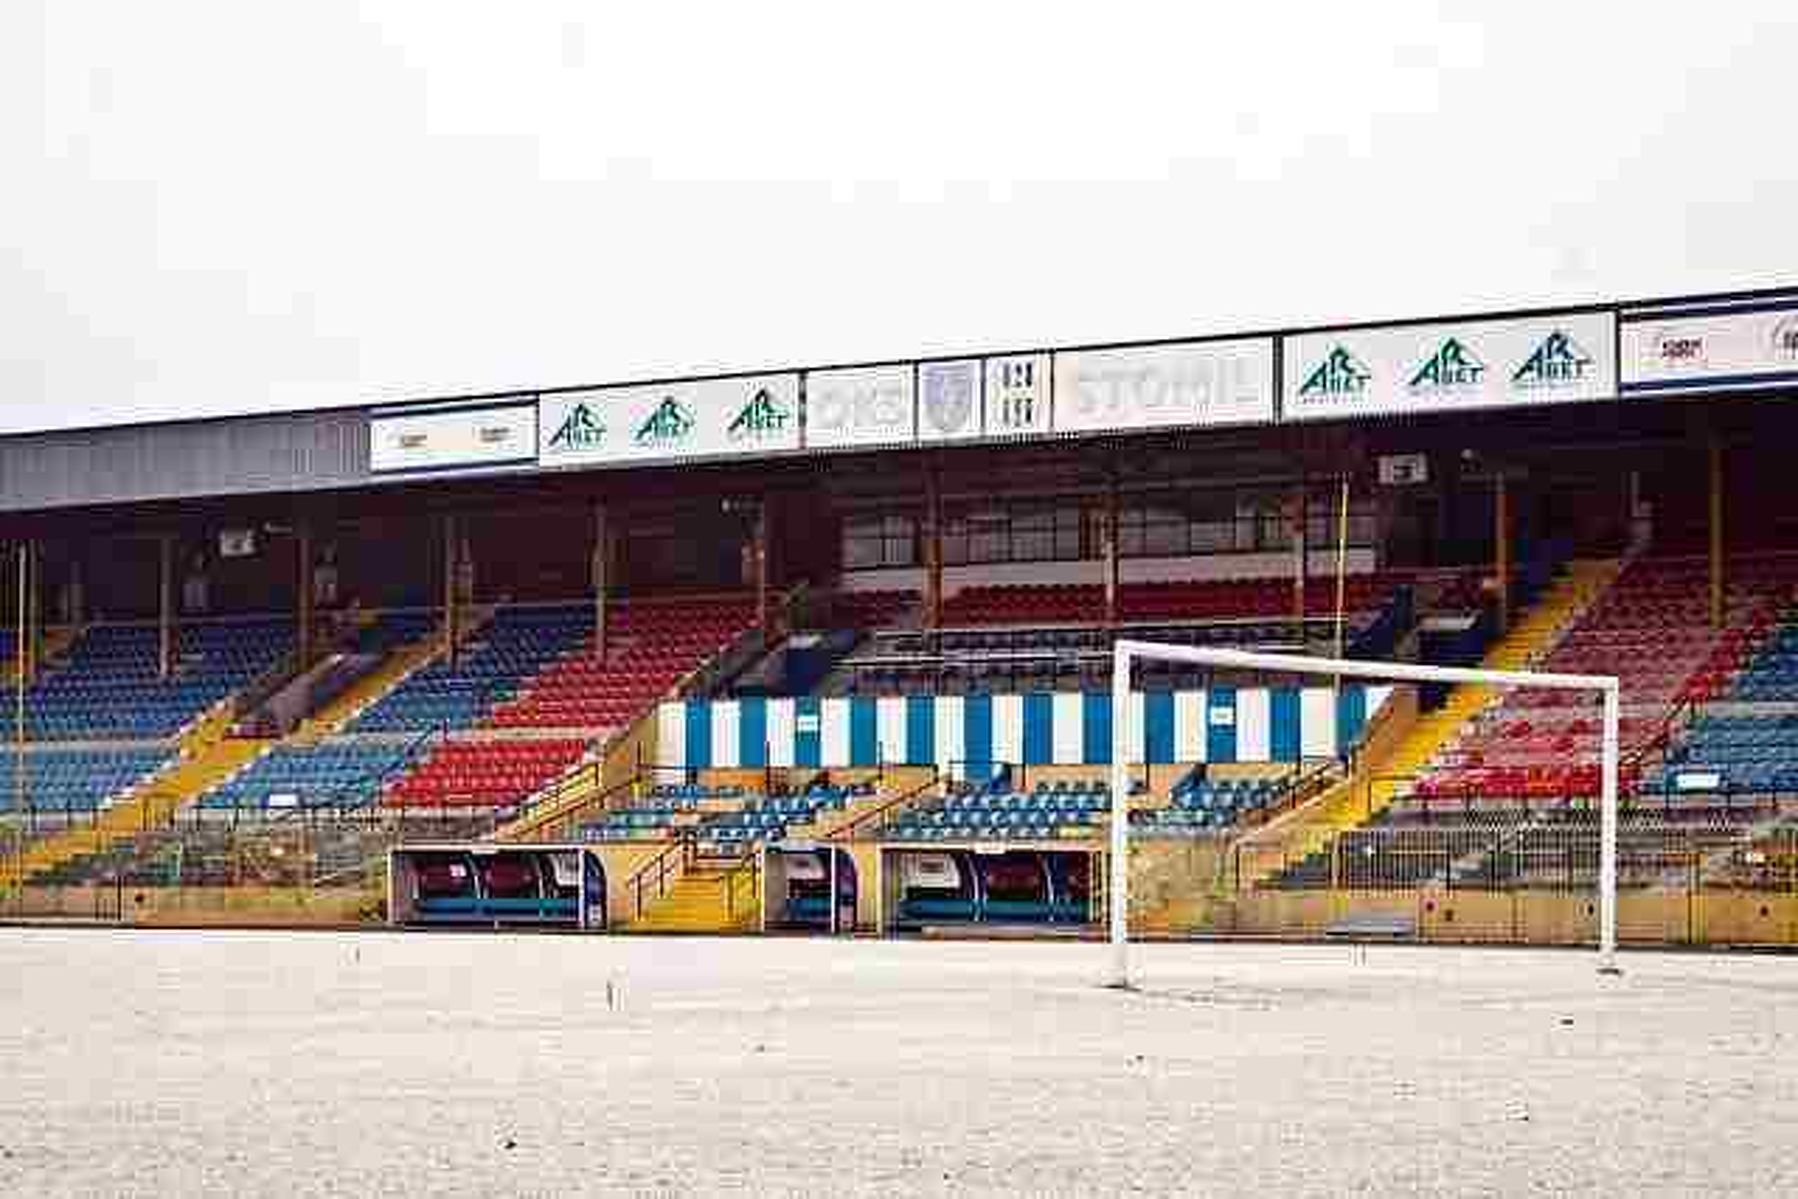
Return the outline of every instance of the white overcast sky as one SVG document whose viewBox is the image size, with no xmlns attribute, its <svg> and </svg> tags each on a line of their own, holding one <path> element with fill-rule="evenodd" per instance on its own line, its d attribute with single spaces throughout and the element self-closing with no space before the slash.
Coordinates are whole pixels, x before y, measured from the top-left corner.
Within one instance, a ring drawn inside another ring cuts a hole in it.
<svg viewBox="0 0 1798 1199">
<path fill-rule="evenodd" d="M 1798 283 L 1798 149 L 1792 137 L 1798 3 L 1576 3 L 856 4 L 345 3 L 338 0 L 5 0 L 0 5 L 0 431 L 281 409 L 739 368 L 893 357 Z"/>
</svg>

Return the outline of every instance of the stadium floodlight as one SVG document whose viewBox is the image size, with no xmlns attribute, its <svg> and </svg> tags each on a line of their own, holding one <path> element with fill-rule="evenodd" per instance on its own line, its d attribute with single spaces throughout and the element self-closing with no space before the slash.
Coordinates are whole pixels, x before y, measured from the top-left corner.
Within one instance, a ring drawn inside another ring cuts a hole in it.
<svg viewBox="0 0 1798 1199">
<path fill-rule="evenodd" d="M 1111 713 L 1113 738 L 1111 774 L 1109 921 L 1113 963 L 1110 986 L 1128 989 L 1131 985 L 1128 931 L 1128 872 L 1129 756 L 1134 751 L 1128 725 L 1133 663 L 1140 659 L 1171 661 L 1216 669 L 1361 678 L 1392 682 L 1469 684 L 1600 692 L 1603 701 L 1599 891 L 1599 967 L 1601 974 L 1616 974 L 1616 929 L 1620 691 L 1617 677 L 1438 666 L 1412 663 L 1332 658 L 1119 640 L 1114 645 Z"/>
</svg>

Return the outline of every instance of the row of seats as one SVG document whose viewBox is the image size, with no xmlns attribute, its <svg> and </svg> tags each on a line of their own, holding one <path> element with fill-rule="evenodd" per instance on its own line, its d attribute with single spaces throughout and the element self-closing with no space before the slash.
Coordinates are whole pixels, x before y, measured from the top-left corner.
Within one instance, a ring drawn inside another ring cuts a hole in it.
<svg viewBox="0 0 1798 1199">
<path fill-rule="evenodd" d="M 1703 563 L 1645 557 L 1628 564 L 1604 595 L 1575 621 L 1538 668 L 1568 673 L 1613 674 L 1619 676 L 1625 716 L 1620 731 L 1624 766 L 1621 784 L 1627 791 L 1652 777 L 1639 764 L 1667 741 L 1673 709 L 1683 702 L 1703 702 L 1720 697 L 1771 631 L 1778 611 L 1798 582 L 1798 559 L 1730 562 L 1723 628 L 1710 627 L 1707 572 Z M 1597 694 L 1522 688 L 1507 692 L 1499 706 L 1472 723 L 1434 762 L 1415 787 L 1421 799 L 1469 800 L 1482 797 L 1544 800 L 1597 795 L 1601 781 Z"/>
<path fill-rule="evenodd" d="M 497 704 L 490 721 L 497 727 L 538 728 L 617 727 L 627 723 L 650 704 L 665 696 L 685 675 L 746 632 L 754 623 L 754 605 L 744 598 L 635 601 L 608 618 L 607 654 L 598 656 L 590 632 L 583 635 L 570 652 L 538 673 L 516 696 Z"/>
<path fill-rule="evenodd" d="M 355 627 L 348 646 L 350 652 L 384 656 L 406 645 L 423 640 L 438 629 L 440 624 L 438 614 L 430 611 L 412 609 L 379 612 L 370 622 Z"/>
<path fill-rule="evenodd" d="M 1101 780 L 1041 780 L 1028 792 L 1016 791 L 1002 777 L 984 785 L 963 785 L 942 798 L 935 807 L 912 808 L 886 829 L 885 838 L 896 841 L 952 840 L 962 838 L 1051 838 L 1067 835 L 1084 835 L 1099 815 L 1111 809 L 1109 786 Z M 1133 782 L 1132 793 L 1140 792 L 1140 784 Z"/>
<path fill-rule="evenodd" d="M 944 604 L 940 632 L 903 631 L 878 634 L 846 662 L 829 687 L 831 693 L 858 695 L 921 695 L 1102 689 L 1107 680 L 1113 630 L 1099 626 L 1106 616 L 1103 587 L 1083 585 L 987 585 L 965 589 Z M 1240 647 L 1278 647 L 1295 641 L 1291 579 L 1260 578 L 1127 584 L 1120 589 L 1120 618 L 1132 636 L 1166 643 Z M 1387 645 L 1409 607 L 1400 603 L 1402 575 L 1357 576 L 1348 586 L 1345 630 L 1351 647 L 1376 652 Z M 1205 685 L 1204 671 L 1168 662 L 1144 663 L 1140 685 L 1151 690 L 1193 689 Z M 1318 619 L 1334 614 L 1334 588 L 1321 586 L 1307 591 L 1307 614 Z"/>
<path fill-rule="evenodd" d="M 1291 784 L 1288 779 L 1239 779 L 1211 780 L 1198 777 L 1196 772 L 1179 781 L 1170 791 L 1170 804 L 1165 808 L 1147 810 L 1133 815 L 1133 825 L 1146 834 L 1164 833 L 1175 835 L 1230 828 L 1246 817 L 1277 807 L 1289 791 Z"/>
<path fill-rule="evenodd" d="M 609 841 L 658 839 L 668 836 L 676 826 L 694 823 L 688 818 L 699 811 L 702 804 L 712 802 L 741 803 L 747 796 L 746 790 L 735 784 L 711 786 L 696 781 L 677 784 L 655 784 L 646 794 L 625 807 L 610 810 L 581 829 L 581 838 L 588 841 Z"/>
<path fill-rule="evenodd" d="M 784 838 L 789 826 L 813 824 L 822 810 L 840 810 L 852 800 L 873 796 L 875 788 L 871 781 L 845 786 L 823 783 L 813 784 L 796 796 L 772 796 L 753 800 L 737 811 L 721 814 L 705 821 L 698 830 L 700 839 L 720 843 L 776 842 Z"/>
<path fill-rule="evenodd" d="M 386 781 L 410 762 L 413 751 L 410 746 L 354 741 L 326 741 L 315 745 L 279 744 L 203 796 L 200 803 L 204 809 L 261 812 L 292 808 L 340 808 L 365 806 L 376 799 Z"/>
<path fill-rule="evenodd" d="M 1770 702 L 1787 703 L 1798 702 L 1798 619 L 1777 628 L 1762 645 L 1726 698 L 1740 702 L 1763 703 Z"/>
<path fill-rule="evenodd" d="M 526 679 L 576 646 L 591 626 L 591 610 L 569 606 L 549 608 L 502 608 L 475 639 L 465 645 L 454 664 L 440 659 L 417 671 L 356 718 L 348 728 L 352 733 L 418 732 L 436 728 L 457 729 L 473 726 L 494 704 L 513 695 Z"/>
<path fill-rule="evenodd" d="M 34 749 L 21 756 L 7 753 L 0 761 L 0 810 L 24 809 L 45 812 L 96 811 L 168 763 L 170 751 L 159 747 L 118 747 L 87 749 Z"/>
<path fill-rule="evenodd" d="M 294 624 L 285 618 L 255 618 L 182 625 L 178 630 L 172 676 L 160 679 L 160 630 L 148 625 L 95 626 L 81 633 L 59 658 L 48 663 L 25 697 L 27 736 L 34 740 L 121 740 L 171 737 L 212 706 L 263 674 L 294 647 Z"/>
<path fill-rule="evenodd" d="M 1645 790 L 1663 794 L 1709 791 L 1756 794 L 1798 793 L 1798 714 L 1764 715 L 1706 716 L 1693 723 L 1683 740 L 1670 750 L 1663 765 L 1644 782 Z M 1732 698 L 1741 699 L 1739 690 Z"/>
<path fill-rule="evenodd" d="M 429 751 L 410 772 L 386 790 L 384 801 L 387 806 L 404 808 L 439 807 L 511 808 L 582 759 L 588 744 L 582 737 L 509 741 L 441 741 Z"/>
<path fill-rule="evenodd" d="M 1118 619 L 1129 622 L 1207 619 L 1275 619 L 1292 613 L 1293 589 L 1290 577 L 1123 583 L 1118 590 Z M 1092 621 L 1105 611 L 1105 591 L 1101 585 L 1073 584 L 969 586 L 943 604 L 943 625 L 1080 623 Z M 1381 608 L 1404 577 L 1393 573 L 1350 575 L 1345 588 L 1345 611 L 1363 612 Z M 1322 617 L 1333 614 L 1337 606 L 1334 586 L 1316 586 L 1306 589 L 1306 615 Z"/>
<path fill-rule="evenodd" d="M 999 628 L 984 630 L 944 630 L 935 634 L 912 632 L 881 637 L 875 641 L 879 651 L 908 654 L 939 653 L 1069 654 L 1082 652 L 1103 653 L 1109 650 L 1113 633 L 1108 629 L 1088 627 L 1052 627 L 1044 628 Z M 1145 640 L 1183 644 L 1232 646 L 1288 642 L 1294 634 L 1291 620 L 1189 624 L 1131 625 L 1129 635 Z"/>
<path fill-rule="evenodd" d="M 388 792 L 388 803 L 403 805 L 506 806 L 521 802 L 576 761 L 591 740 L 627 724 L 672 689 L 681 678 L 741 634 L 753 623 L 753 604 L 741 597 L 633 601 L 615 606 L 608 615 L 606 651 L 602 658 L 595 645 L 591 605 L 502 608 L 466 647 L 455 667 L 439 661 L 415 673 L 353 722 L 354 732 L 383 732 L 486 727 L 547 732 L 553 735 L 528 741 L 445 742 Z"/>
</svg>

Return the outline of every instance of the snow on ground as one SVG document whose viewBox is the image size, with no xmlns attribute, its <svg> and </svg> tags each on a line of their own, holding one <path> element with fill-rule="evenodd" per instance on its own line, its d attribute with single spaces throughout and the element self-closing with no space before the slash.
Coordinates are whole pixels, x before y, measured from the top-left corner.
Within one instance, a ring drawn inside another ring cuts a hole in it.
<svg viewBox="0 0 1798 1199">
<path fill-rule="evenodd" d="M 1592 953 L 1392 947 L 1160 944 L 1140 947 L 1141 993 L 1104 991 L 1105 948 L 1089 944 L 715 940 L 540 936 L 123 932 L 0 929 L 0 1194 L 1118 1193 L 1255 1194 L 1798 1194 L 1798 958 L 1626 954 L 1623 979 L 1598 979 Z"/>
</svg>

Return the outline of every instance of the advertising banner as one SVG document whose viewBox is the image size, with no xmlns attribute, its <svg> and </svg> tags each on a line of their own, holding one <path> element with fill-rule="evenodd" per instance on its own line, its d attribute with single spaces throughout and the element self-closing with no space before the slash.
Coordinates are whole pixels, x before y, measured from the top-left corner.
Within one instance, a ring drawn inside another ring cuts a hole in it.
<svg viewBox="0 0 1798 1199">
<path fill-rule="evenodd" d="M 1283 420 L 1304 420 L 1532 405 L 1610 399 L 1617 394 L 1613 357 L 1614 321 L 1610 313 L 1567 314 L 1523 319 L 1402 326 L 1304 334 L 1283 338 Z"/>
<path fill-rule="evenodd" d="M 539 459 L 543 466 L 595 465 L 774 453 L 800 449 L 799 380 L 797 372 L 598 389 L 542 397 L 540 404 L 542 443 Z"/>
<path fill-rule="evenodd" d="M 986 437 L 999 438 L 1046 435 L 1052 431 L 1051 417 L 1052 355 L 1045 353 L 991 357 L 983 362 L 983 431 Z"/>
<path fill-rule="evenodd" d="M 1621 317 L 1622 391 L 1648 394 L 1783 387 L 1798 384 L 1798 300 L 1774 305 L 1733 307 L 1711 306 L 1627 311 Z"/>
<path fill-rule="evenodd" d="M 917 436 L 920 441 L 933 442 L 963 440 L 980 437 L 982 423 L 982 362 L 978 359 L 958 360 L 920 363 L 918 370 Z"/>
<path fill-rule="evenodd" d="M 474 469 L 533 462 L 537 453 L 537 410 L 533 401 L 514 402 L 407 411 L 375 411 L 370 418 L 370 470 L 376 474 Z"/>
<path fill-rule="evenodd" d="M 1056 352 L 1055 359 L 1053 430 L 1058 433 L 1112 432 L 1175 427 L 1266 423 L 1274 419 L 1272 339 L 1247 339 L 1090 351 Z"/>
<path fill-rule="evenodd" d="M 813 371 L 806 373 L 806 397 L 805 444 L 807 448 L 838 448 L 909 443 L 915 436 L 914 369 L 909 363 L 900 365 Z"/>
</svg>

